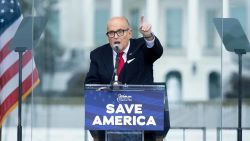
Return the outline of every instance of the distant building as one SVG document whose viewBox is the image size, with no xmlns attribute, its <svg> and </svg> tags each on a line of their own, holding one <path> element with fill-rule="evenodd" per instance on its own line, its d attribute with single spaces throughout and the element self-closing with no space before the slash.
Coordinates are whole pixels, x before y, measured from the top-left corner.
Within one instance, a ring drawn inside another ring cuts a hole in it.
<svg viewBox="0 0 250 141">
<path fill-rule="evenodd" d="M 246 0 L 225 0 L 222 1 L 214 0 L 134 0 L 76 0 L 72 1 L 58 1 L 58 16 L 59 38 L 61 43 L 67 50 L 76 52 L 81 51 L 85 51 L 85 56 L 81 62 L 84 62 L 84 70 L 87 71 L 89 58 L 88 57 L 89 51 L 100 45 L 108 42 L 105 37 L 107 20 L 113 16 L 124 16 L 128 18 L 133 31 L 134 37 L 140 36 L 137 29 L 139 24 L 140 16 L 144 15 L 147 21 L 151 23 L 153 28 L 154 33 L 160 40 L 164 48 L 164 53 L 161 59 L 156 62 L 154 68 L 155 82 L 166 82 L 168 89 L 168 96 L 170 101 L 203 101 L 221 98 L 221 86 L 223 94 L 228 90 L 227 83 L 232 72 L 237 71 L 237 67 L 233 62 L 230 54 L 226 52 L 216 31 L 213 24 L 213 18 L 218 17 L 235 17 L 240 20 L 245 30 L 248 31 L 247 23 L 249 19 L 247 8 L 250 3 Z M 230 4 L 236 1 L 238 4 Z M 81 55 L 79 52 L 75 55 Z"/>
</svg>

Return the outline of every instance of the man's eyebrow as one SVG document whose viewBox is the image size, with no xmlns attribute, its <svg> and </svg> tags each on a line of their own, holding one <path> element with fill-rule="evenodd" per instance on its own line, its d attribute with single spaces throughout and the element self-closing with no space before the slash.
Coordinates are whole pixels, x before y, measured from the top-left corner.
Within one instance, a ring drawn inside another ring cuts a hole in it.
<svg viewBox="0 0 250 141">
<path fill-rule="evenodd" d="M 111 30 L 109 31 L 113 31 L 126 30 L 130 28 L 121 28 L 119 29 L 115 30 Z"/>
<path fill-rule="evenodd" d="M 120 29 L 116 30 L 111 30 L 107 32 L 115 32 L 121 30 L 127 30 L 125 29 Z"/>
</svg>

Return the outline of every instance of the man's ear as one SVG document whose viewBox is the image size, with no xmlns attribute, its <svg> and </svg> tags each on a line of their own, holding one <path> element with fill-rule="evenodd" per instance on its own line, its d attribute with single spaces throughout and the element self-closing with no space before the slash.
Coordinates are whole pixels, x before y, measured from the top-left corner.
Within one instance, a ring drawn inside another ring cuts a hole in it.
<svg viewBox="0 0 250 141">
<path fill-rule="evenodd" d="M 132 29 L 130 27 L 128 33 L 129 31 L 129 37 L 131 40 L 132 36 Z"/>
</svg>

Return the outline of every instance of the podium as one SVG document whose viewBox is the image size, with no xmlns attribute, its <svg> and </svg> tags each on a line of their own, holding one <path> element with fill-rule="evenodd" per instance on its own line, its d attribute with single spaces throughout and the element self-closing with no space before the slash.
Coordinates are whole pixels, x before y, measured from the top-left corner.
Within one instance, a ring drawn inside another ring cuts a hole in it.
<svg viewBox="0 0 250 141">
<path fill-rule="evenodd" d="M 140 141 L 153 140 L 156 138 L 160 137 L 164 138 L 166 135 L 170 127 L 169 118 L 168 99 L 167 101 L 166 87 L 165 83 L 160 83 L 153 85 L 116 85 L 114 88 L 109 85 L 93 84 L 86 84 L 84 89 L 85 107 L 85 130 L 90 130 L 92 136 L 99 139 L 99 141 L 115 141 L 119 140 L 126 141 Z"/>
</svg>

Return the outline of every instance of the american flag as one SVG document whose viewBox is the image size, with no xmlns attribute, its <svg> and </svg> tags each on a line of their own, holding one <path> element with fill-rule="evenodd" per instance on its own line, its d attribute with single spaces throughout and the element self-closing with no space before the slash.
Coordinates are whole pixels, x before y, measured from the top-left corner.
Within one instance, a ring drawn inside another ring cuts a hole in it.
<svg viewBox="0 0 250 141">
<path fill-rule="evenodd" d="M 21 12 L 19 8 L 19 4 L 17 0 L 0 0 L 0 127 L 3 123 L 3 122 L 9 113 L 16 107 L 18 98 L 18 53 L 10 50 L 9 48 L 10 42 L 14 36 L 17 29 L 21 22 L 23 18 Z M 22 80 L 22 99 L 26 98 L 31 92 L 32 90 L 39 82 L 38 72 L 35 65 L 34 60 L 32 56 L 32 51 L 28 50 L 23 55 L 23 66 L 22 73 L 23 71 Z"/>
</svg>

